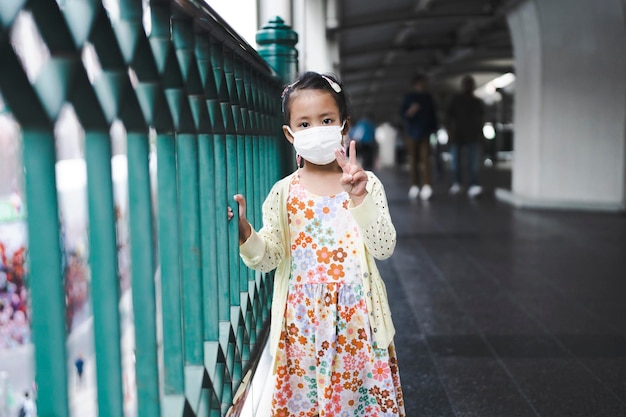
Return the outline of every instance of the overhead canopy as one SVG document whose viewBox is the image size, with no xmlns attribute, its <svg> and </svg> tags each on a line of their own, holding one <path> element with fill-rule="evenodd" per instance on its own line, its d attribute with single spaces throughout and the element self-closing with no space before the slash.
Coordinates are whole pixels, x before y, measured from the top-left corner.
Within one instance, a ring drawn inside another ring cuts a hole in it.
<svg viewBox="0 0 626 417">
<path fill-rule="evenodd" d="M 365 113 L 372 113 L 378 121 L 397 121 L 397 114 L 403 95 L 410 86 L 412 78 L 417 74 L 424 74 L 429 77 L 431 90 L 442 99 L 457 88 L 461 77 L 467 74 L 474 75 L 478 86 L 502 74 L 513 71 L 513 52 L 505 13 L 520 1 L 502 0 L 386 0 L 382 1 L 342 0 L 338 2 L 338 27 L 328 29 L 330 36 L 335 36 L 339 45 L 339 65 L 341 78 L 351 96 L 353 114 L 357 117 Z"/>
</svg>

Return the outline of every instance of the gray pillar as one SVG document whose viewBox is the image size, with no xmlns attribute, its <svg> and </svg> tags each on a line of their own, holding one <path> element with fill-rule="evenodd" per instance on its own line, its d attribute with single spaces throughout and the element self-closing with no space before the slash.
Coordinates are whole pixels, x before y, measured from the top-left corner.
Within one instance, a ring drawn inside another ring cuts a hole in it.
<svg viewBox="0 0 626 417">
<path fill-rule="evenodd" d="M 611 210 L 624 210 L 626 202 L 626 55 L 626 25 L 622 0 L 529 0 L 522 3 L 511 12 L 508 19 L 514 46 L 516 70 L 515 147 L 512 192 L 498 190 L 497 196 L 521 206 Z"/>
<path fill-rule="evenodd" d="M 326 0 L 296 0 L 294 3 L 294 30 L 300 35 L 300 43 L 297 45 L 300 58 L 300 71 L 333 72 L 335 69 L 333 62 L 333 47 L 334 41 L 328 39 L 326 34 L 327 24 L 327 4 Z"/>
<path fill-rule="evenodd" d="M 257 27 L 260 28 L 276 16 L 280 16 L 282 18 L 286 25 L 292 25 L 292 13 L 291 0 L 257 0 L 257 12 L 258 16 L 257 21 Z"/>
</svg>

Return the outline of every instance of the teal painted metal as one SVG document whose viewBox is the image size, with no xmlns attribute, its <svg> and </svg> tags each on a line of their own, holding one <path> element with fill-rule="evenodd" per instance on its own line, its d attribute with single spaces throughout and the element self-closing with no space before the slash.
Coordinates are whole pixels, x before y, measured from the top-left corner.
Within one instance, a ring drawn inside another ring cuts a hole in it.
<svg viewBox="0 0 626 417">
<path fill-rule="evenodd" d="M 183 323 L 184 350 L 185 364 L 202 365 L 203 338 L 202 283 L 202 274 L 199 207 L 199 182 L 197 136 L 189 134 L 179 134 L 177 138 L 177 171 L 178 175 L 181 248 L 182 289 Z"/>
<path fill-rule="evenodd" d="M 278 74 L 281 79 L 284 83 L 289 83 L 297 77 L 298 71 L 298 53 L 295 47 L 298 40 L 298 34 L 288 25 L 284 21 L 281 17 L 277 16 L 269 21 L 262 29 L 257 32 L 255 40 L 259 46 L 258 52 Z"/>
<path fill-rule="evenodd" d="M 134 309 L 136 378 L 137 382 L 137 408 L 139 417 L 148 417 L 160 414 L 157 332 L 157 308 L 155 274 L 153 221 L 149 169 L 149 137 L 144 134 L 130 133 L 127 139 L 129 190 L 129 205 L 131 254 L 132 298 Z"/>
<path fill-rule="evenodd" d="M 120 343 L 111 343 L 111 340 L 121 340 L 119 308 L 111 308 L 119 303 L 119 285 L 117 273 L 117 256 L 111 163 L 112 153 L 108 132 L 88 132 L 85 141 L 85 156 L 87 168 L 87 185 L 89 212 L 90 245 L 91 289 L 94 295 L 93 299 L 94 335 L 96 352 L 97 386 L 101 388 L 98 397 L 98 410 L 105 415 L 123 415 L 122 370 L 122 356 Z"/>
<path fill-rule="evenodd" d="M 218 197 L 215 191 L 216 186 L 214 149 L 211 135 L 199 135 L 199 175 L 200 185 L 199 189 L 200 195 L 201 235 L 202 265 L 202 277 L 204 313 L 204 340 L 217 340 L 219 336 L 219 304 L 223 302 L 219 297 L 217 257 L 218 247 L 221 243 L 216 230 L 216 225 L 218 221 L 218 213 L 214 203 Z"/>
<path fill-rule="evenodd" d="M 162 317 L 168 319 L 162 321 L 163 331 L 164 381 L 164 394 L 179 394 L 184 391 L 182 318 L 182 298 L 180 293 L 182 286 L 182 276 L 180 268 L 180 243 L 177 178 L 176 171 L 176 151 L 174 134 L 159 134 L 157 138 L 157 158 L 158 170 L 157 174 L 158 188 L 159 244 L 161 272 L 160 276 L 161 284 Z"/>
<path fill-rule="evenodd" d="M 218 245 L 217 252 L 218 288 L 219 303 L 218 304 L 218 321 L 228 321 L 230 316 L 230 299 L 229 262 L 228 229 L 228 224 L 220 221 L 216 222 L 216 235 L 222 237 Z M 216 172 L 225 173 L 227 168 L 226 163 L 226 136 L 222 134 L 216 134 L 214 137 L 214 146 L 215 164 Z M 228 193 L 226 181 L 217 181 L 215 188 L 216 197 L 215 206 L 217 213 L 225 213 L 229 204 L 233 204 L 232 198 Z"/>
<path fill-rule="evenodd" d="M 45 375 L 45 378 L 38 378 L 39 395 L 38 400 L 38 411 L 40 416 L 69 416 L 67 379 L 67 366 L 65 317 L 58 209 L 54 164 L 56 159 L 53 132 L 23 130 L 24 167 L 26 172 L 26 201 L 37 201 L 39 204 L 30 204 L 28 208 L 28 231 L 36 231 L 37 239 L 31 239 L 29 245 L 30 271 L 30 282 L 32 298 L 32 328 L 35 347 L 35 359 L 38 375 Z"/>
<path fill-rule="evenodd" d="M 180 0 L 150 0 L 150 27 L 144 26 L 142 0 L 120 0 L 118 13 L 107 9 L 98 0 L 34 0 L 9 2 L 0 6 L 0 95 L 20 125 L 22 133 L 29 234 L 29 263 L 39 416 L 65 417 L 78 412 L 70 402 L 67 342 L 58 202 L 54 126 L 64 105 L 71 105 L 85 134 L 91 282 L 98 415 L 123 415 L 129 397 L 136 397 L 138 416 L 225 416 L 244 375 L 257 359 L 251 356 L 269 319 L 273 276 L 248 270 L 239 259 L 237 223 L 227 221 L 227 206 L 235 208 L 234 193 L 246 195 L 249 219 L 257 228 L 261 224 L 261 206 L 272 184 L 285 172 L 279 166 L 288 147 L 280 128 L 280 76 L 203 2 Z M 121 343 L 122 333 L 118 252 L 119 232 L 112 167 L 112 126 L 123 125 L 127 158 L 129 249 L 134 331 L 134 370 Z M 28 12 L 48 52 L 37 75 L 26 69 L 14 46 L 12 26 Z M 283 68 L 293 68 L 292 54 Z"/>
</svg>

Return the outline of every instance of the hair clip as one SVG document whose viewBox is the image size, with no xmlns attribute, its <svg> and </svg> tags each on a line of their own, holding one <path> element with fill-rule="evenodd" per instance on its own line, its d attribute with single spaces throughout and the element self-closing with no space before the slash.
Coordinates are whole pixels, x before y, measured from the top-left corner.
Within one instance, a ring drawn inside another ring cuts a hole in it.
<svg viewBox="0 0 626 417">
<path fill-rule="evenodd" d="M 281 104 L 282 111 L 284 114 L 285 106 L 285 98 L 290 90 L 300 81 L 298 80 L 297 80 L 292 83 L 287 85 L 283 90 L 281 94 L 281 99 L 282 103 Z"/>
<path fill-rule="evenodd" d="M 299 81 L 300 80 L 297 80 L 292 83 L 287 85 L 284 89 L 281 95 L 281 99 L 285 97 L 288 91 L 294 87 Z"/>
<path fill-rule="evenodd" d="M 340 85 L 328 77 L 323 75 L 320 76 L 325 79 L 336 93 L 340 93 L 342 90 Z"/>
</svg>

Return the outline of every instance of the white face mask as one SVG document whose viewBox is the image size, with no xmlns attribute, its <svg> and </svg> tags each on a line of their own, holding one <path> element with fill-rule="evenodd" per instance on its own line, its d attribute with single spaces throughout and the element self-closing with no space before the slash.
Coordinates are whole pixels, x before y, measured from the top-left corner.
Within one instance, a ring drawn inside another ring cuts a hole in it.
<svg viewBox="0 0 626 417">
<path fill-rule="evenodd" d="M 342 131 L 345 125 L 345 121 L 341 126 L 317 126 L 294 132 L 287 126 L 287 129 L 294 138 L 293 145 L 297 154 L 307 161 L 317 165 L 325 165 L 335 161 L 335 155 L 334 151 L 337 149 L 342 149 Z"/>
</svg>

